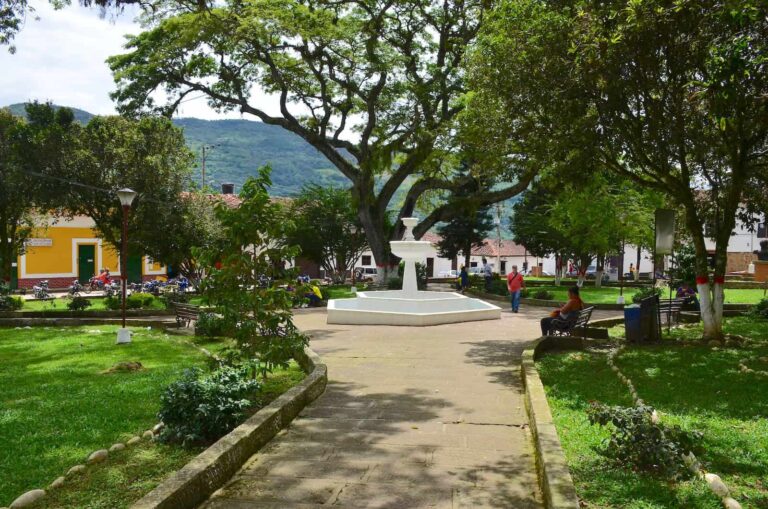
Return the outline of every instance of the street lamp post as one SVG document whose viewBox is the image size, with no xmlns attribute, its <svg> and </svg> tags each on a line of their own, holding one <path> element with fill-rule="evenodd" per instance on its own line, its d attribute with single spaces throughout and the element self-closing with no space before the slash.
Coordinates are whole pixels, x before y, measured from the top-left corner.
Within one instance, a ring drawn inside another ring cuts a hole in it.
<svg viewBox="0 0 768 509">
<path fill-rule="evenodd" d="M 124 188 L 116 191 L 122 207 L 122 237 L 121 242 L 120 265 L 121 278 L 122 282 L 121 288 L 122 300 L 122 328 L 118 330 L 117 344 L 131 343 L 131 336 L 130 332 L 126 327 L 126 302 L 127 280 L 127 246 L 128 218 L 130 211 L 131 205 L 137 193 L 129 188 Z"/>
</svg>

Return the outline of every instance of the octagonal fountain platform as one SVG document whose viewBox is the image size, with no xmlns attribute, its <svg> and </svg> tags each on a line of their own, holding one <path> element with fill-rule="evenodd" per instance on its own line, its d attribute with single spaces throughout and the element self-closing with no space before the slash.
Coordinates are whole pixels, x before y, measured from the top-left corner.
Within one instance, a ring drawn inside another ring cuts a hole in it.
<svg viewBox="0 0 768 509">
<path fill-rule="evenodd" d="M 403 218 L 403 222 L 406 227 L 405 240 L 390 242 L 392 252 L 404 260 L 405 264 L 402 290 L 359 292 L 356 298 L 330 300 L 328 304 L 328 324 L 424 326 L 482 320 L 501 319 L 501 308 L 483 301 L 452 292 L 418 291 L 415 266 L 417 261 L 423 261 L 431 247 L 429 242 L 413 240 L 411 230 L 418 220 L 417 218 Z"/>
</svg>

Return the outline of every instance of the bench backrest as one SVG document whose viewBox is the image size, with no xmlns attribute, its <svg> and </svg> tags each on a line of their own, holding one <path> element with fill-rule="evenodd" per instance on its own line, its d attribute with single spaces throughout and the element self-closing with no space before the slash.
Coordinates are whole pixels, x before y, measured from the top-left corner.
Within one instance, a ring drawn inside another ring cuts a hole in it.
<svg viewBox="0 0 768 509">
<path fill-rule="evenodd" d="M 573 327 L 585 327 L 589 321 L 591 317 L 592 311 L 594 310 L 594 306 L 591 306 L 580 311 L 576 320 Z"/>
<path fill-rule="evenodd" d="M 181 303 L 175 303 L 174 306 L 177 314 L 198 314 L 200 310 L 199 306 L 189 304 Z"/>
</svg>

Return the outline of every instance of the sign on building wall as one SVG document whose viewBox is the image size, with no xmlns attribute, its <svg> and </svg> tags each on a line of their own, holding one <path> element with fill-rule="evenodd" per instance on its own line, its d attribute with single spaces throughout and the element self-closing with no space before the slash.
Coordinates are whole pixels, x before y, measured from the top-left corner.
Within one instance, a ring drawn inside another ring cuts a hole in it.
<svg viewBox="0 0 768 509">
<path fill-rule="evenodd" d="M 26 246 L 33 247 L 52 247 L 52 239 L 40 238 L 30 238 L 25 242 Z"/>
</svg>

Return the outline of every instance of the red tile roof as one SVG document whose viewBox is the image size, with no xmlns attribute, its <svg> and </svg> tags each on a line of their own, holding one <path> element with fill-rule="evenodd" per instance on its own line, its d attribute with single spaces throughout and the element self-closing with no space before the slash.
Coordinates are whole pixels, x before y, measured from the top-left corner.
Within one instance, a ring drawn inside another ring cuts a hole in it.
<svg viewBox="0 0 768 509">
<path fill-rule="evenodd" d="M 524 246 L 517 244 L 510 240 L 501 239 L 500 244 L 498 239 L 485 239 L 485 242 L 483 246 L 473 248 L 471 254 L 477 256 L 484 256 L 491 257 L 502 256 L 500 257 L 524 256 L 526 251 Z"/>
<path fill-rule="evenodd" d="M 480 256 L 493 257 L 500 256 L 502 257 L 525 256 L 525 247 L 517 244 L 510 240 L 501 240 L 500 246 L 498 239 L 493 239 L 487 238 L 483 246 L 473 248 L 471 254 L 475 256 Z M 433 245 L 438 243 L 441 239 L 441 236 L 433 232 L 427 232 L 422 236 L 420 240 L 431 242 Z"/>
</svg>

